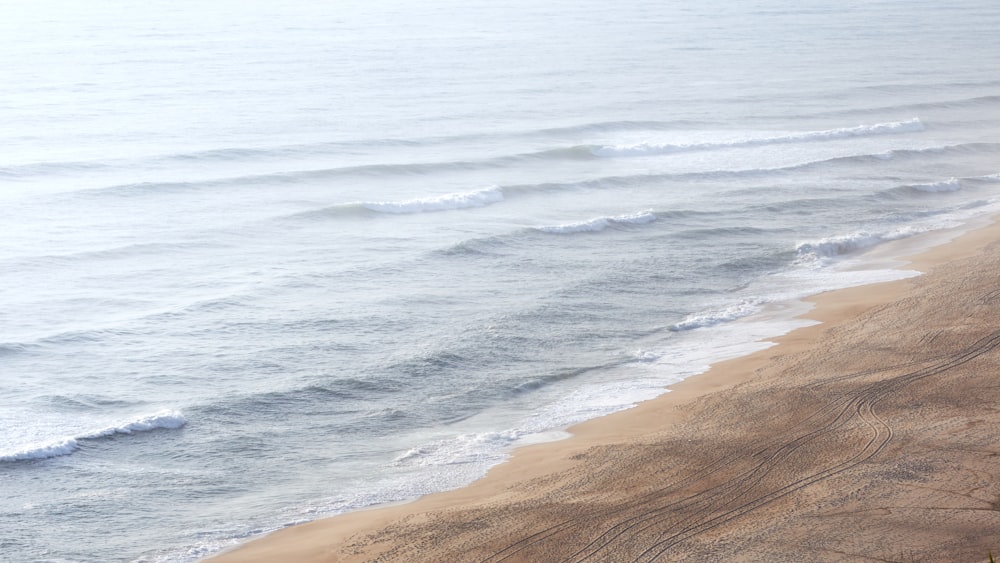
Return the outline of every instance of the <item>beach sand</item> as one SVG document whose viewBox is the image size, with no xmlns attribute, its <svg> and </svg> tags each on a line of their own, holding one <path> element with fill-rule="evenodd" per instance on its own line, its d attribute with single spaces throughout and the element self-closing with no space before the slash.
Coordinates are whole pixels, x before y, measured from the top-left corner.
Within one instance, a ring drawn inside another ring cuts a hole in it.
<svg viewBox="0 0 1000 563">
<path fill-rule="evenodd" d="M 717 364 L 709 372 L 686 380 L 661 397 L 626 411 L 575 426 L 570 439 L 523 448 L 483 479 L 464 488 L 381 509 L 362 511 L 284 529 L 212 559 L 213 563 L 264 561 L 772 561 L 986 561 L 988 550 L 1000 551 L 1000 226 L 993 224 L 919 255 L 910 266 L 929 273 L 924 276 L 821 294 L 807 317 L 823 322 L 777 339 L 778 345 L 750 356 Z"/>
</svg>

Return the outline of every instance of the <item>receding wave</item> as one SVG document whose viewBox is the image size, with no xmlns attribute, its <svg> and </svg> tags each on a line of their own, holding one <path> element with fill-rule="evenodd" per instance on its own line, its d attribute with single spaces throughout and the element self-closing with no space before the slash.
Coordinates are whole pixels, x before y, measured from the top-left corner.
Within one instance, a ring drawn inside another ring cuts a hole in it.
<svg viewBox="0 0 1000 563">
<path fill-rule="evenodd" d="M 683 152 L 759 146 L 765 145 L 828 141 L 863 136 L 917 132 L 925 130 L 925 126 L 918 117 L 907 121 L 862 125 L 854 127 L 798 133 L 776 136 L 744 139 L 722 142 L 674 144 L 641 143 L 630 145 L 607 145 L 592 148 L 592 153 L 601 157 L 641 156 Z"/>
<path fill-rule="evenodd" d="M 889 231 L 878 233 L 863 231 L 845 235 L 839 235 L 808 242 L 804 242 L 797 245 L 796 250 L 800 258 L 816 259 L 821 258 L 831 258 L 873 247 L 882 243 L 906 238 L 926 231 L 912 226 Z"/>
<path fill-rule="evenodd" d="M 70 454 L 79 448 L 79 442 L 83 440 L 92 440 L 119 434 L 130 434 L 160 429 L 175 429 L 180 428 L 186 424 L 186 420 L 180 412 L 173 410 L 162 410 L 155 413 L 130 419 L 105 427 L 82 432 L 76 435 L 58 438 L 39 443 L 26 445 L 14 450 L 0 453 L 0 462 L 9 462 L 42 459 Z"/>
<path fill-rule="evenodd" d="M 597 217 L 586 221 L 550 226 L 535 227 L 535 230 L 547 233 L 558 234 L 568 234 L 586 232 L 599 232 L 616 225 L 637 225 L 646 224 L 655 221 L 657 216 L 651 209 L 635 213 L 615 216 Z"/>
</svg>

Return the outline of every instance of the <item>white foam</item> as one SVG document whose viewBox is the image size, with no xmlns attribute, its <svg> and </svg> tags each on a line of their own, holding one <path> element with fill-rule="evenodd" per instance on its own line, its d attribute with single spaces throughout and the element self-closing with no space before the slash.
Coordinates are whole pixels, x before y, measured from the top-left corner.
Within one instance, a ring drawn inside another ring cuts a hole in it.
<svg viewBox="0 0 1000 563">
<path fill-rule="evenodd" d="M 917 117 L 907 121 L 883 123 L 871 125 L 861 125 L 854 127 L 796 133 L 766 137 L 739 139 L 730 141 L 682 144 L 641 143 L 629 145 L 608 145 L 592 148 L 591 152 L 596 156 L 605 157 L 640 156 L 675 153 L 673 152 L 697 151 L 778 144 L 826 141 L 873 135 L 918 132 L 925 130 L 924 124 Z"/>
<path fill-rule="evenodd" d="M 26 445 L 19 449 L 0 454 L 0 462 L 18 461 L 34 459 L 41 459 L 69 454 L 76 450 L 78 446 L 77 440 L 73 438 L 66 438 L 44 443 Z"/>
<path fill-rule="evenodd" d="M 749 316 L 760 311 L 765 300 L 758 298 L 746 298 L 735 304 L 717 311 L 713 311 L 691 315 L 684 320 L 671 326 L 670 329 L 674 331 L 683 331 L 709 327 Z"/>
<path fill-rule="evenodd" d="M 663 354 L 646 350 L 638 349 L 633 351 L 629 354 L 633 362 L 644 363 L 653 362 L 661 358 Z"/>
<path fill-rule="evenodd" d="M 503 201 L 504 195 L 500 187 L 495 186 L 489 188 L 467 192 L 450 193 L 438 196 L 399 201 L 363 202 L 358 205 L 370 210 L 381 213 L 402 214 L 408 214 L 482 207 Z"/>
<path fill-rule="evenodd" d="M 948 180 L 935 183 L 911 185 L 910 188 L 918 191 L 931 193 L 944 192 L 952 192 L 961 190 L 961 182 L 956 178 L 951 178 Z"/>
<path fill-rule="evenodd" d="M 585 232 L 596 232 L 601 231 L 615 224 L 632 224 L 637 225 L 650 223 L 656 220 L 656 216 L 652 209 L 640 212 L 616 216 L 597 217 L 586 221 L 553 226 L 536 227 L 536 230 L 543 232 L 557 234 L 567 234 Z"/>
<path fill-rule="evenodd" d="M 909 237 L 926 231 L 927 229 L 909 226 L 882 233 L 874 233 L 863 231 L 851 234 L 828 237 L 815 241 L 799 243 L 796 248 L 800 258 L 814 259 L 831 258 L 856 251 L 872 247 L 882 243 Z"/>
<path fill-rule="evenodd" d="M 394 462 L 400 465 L 423 466 L 437 466 L 471 464 L 494 464 L 504 459 L 507 450 L 515 441 L 526 433 L 524 430 L 510 429 L 505 431 L 462 434 L 431 442 L 409 450 L 396 458 Z"/>
<path fill-rule="evenodd" d="M 186 420 L 180 412 L 173 410 L 163 410 L 155 413 L 119 422 L 114 424 L 85 431 L 73 436 L 66 436 L 17 446 L 7 451 L 0 451 L 0 462 L 6 462 L 48 458 L 71 454 L 78 448 L 80 440 L 95 439 L 116 434 L 129 434 L 159 429 L 176 429 L 184 426 Z"/>
<path fill-rule="evenodd" d="M 158 412 L 104 428 L 83 436 L 88 439 L 112 435 L 118 433 L 129 434 L 157 429 L 176 429 L 184 426 L 186 420 L 180 412 L 173 410 L 163 410 Z"/>
</svg>

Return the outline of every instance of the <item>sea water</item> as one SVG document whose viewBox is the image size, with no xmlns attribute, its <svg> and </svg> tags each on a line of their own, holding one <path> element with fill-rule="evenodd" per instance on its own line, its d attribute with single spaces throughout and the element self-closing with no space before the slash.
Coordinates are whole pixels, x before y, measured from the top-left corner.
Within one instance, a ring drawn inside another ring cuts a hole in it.
<svg viewBox="0 0 1000 563">
<path fill-rule="evenodd" d="M 525 443 L 558 438 L 570 424 L 630 407 L 716 361 L 766 347 L 765 339 L 803 325 L 795 299 L 829 289 L 913 275 L 867 261 L 866 249 L 995 214 L 1000 208 L 1000 4 L 987 0 L 930 1 L 486 2 L 481 1 L 251 2 L 13 0 L 0 5 L 0 555 L 4 561 L 191 561 L 283 525 L 465 485 Z"/>
</svg>

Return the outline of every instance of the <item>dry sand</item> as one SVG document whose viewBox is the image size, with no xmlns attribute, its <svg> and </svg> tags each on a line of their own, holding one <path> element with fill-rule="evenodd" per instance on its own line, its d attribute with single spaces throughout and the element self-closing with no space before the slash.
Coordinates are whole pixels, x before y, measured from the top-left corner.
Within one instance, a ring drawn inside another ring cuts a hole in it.
<svg viewBox="0 0 1000 563">
<path fill-rule="evenodd" d="M 573 427 L 573 439 L 523 448 L 482 480 L 460 490 L 431 495 L 408 504 L 355 513 L 284 529 L 211 560 L 216 563 L 262 561 L 769 561 L 986 561 L 988 550 L 1000 551 L 1000 226 L 973 231 L 917 258 L 913 266 L 930 273 L 908 280 L 831 292 L 815 298 L 816 308 L 806 316 L 824 322 L 780 338 L 778 347 L 723 363 L 674 387 L 672 392 L 630 410 Z"/>
</svg>

